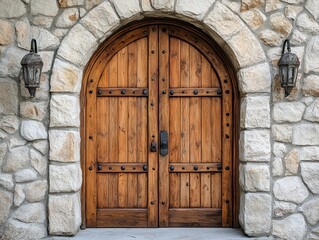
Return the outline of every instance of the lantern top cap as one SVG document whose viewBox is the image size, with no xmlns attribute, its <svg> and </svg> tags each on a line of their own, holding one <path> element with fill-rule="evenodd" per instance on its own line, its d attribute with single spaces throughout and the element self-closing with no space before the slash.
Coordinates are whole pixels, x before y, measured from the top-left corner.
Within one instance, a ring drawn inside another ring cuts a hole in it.
<svg viewBox="0 0 319 240">
<path fill-rule="evenodd" d="M 283 48 L 282 51 L 282 55 L 280 59 L 277 64 L 279 67 L 285 65 L 294 65 L 299 66 L 300 64 L 300 62 L 297 55 L 293 53 L 291 53 L 290 43 L 289 39 L 286 39 L 284 42 Z M 287 48 L 288 52 L 285 53 L 285 47 L 287 43 Z"/>
<path fill-rule="evenodd" d="M 43 66 L 43 62 L 40 56 L 37 52 L 37 44 L 35 39 L 32 39 L 31 44 L 31 46 L 30 53 L 29 53 L 23 57 L 22 61 L 21 59 L 21 64 L 22 66 L 27 65 L 39 65 Z"/>
</svg>

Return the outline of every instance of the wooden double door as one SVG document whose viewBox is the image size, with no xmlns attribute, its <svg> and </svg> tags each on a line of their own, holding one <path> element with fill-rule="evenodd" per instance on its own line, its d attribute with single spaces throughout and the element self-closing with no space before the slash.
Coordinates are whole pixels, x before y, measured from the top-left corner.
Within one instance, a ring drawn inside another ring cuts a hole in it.
<svg viewBox="0 0 319 240">
<path fill-rule="evenodd" d="M 86 74 L 87 81 L 85 111 L 85 146 L 86 226 L 91 227 L 180 227 L 184 226 L 207 227 L 232 226 L 232 153 L 232 92 L 231 82 L 226 67 L 208 42 L 189 29 L 169 24 L 154 24 L 123 30 L 105 43 L 88 66 Z"/>
</svg>

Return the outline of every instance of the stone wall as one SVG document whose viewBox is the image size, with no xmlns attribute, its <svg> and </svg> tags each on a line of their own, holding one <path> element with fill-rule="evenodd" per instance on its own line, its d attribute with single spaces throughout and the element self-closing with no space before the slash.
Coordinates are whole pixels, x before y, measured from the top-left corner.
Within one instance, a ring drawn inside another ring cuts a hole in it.
<svg viewBox="0 0 319 240">
<path fill-rule="evenodd" d="M 319 1 L 312 0 L 197 0 L 195 4 L 187 0 L 43 0 L 0 0 L 0 192 L 0 239 L 36 239 L 51 234 L 71 235 L 77 233 L 81 220 L 79 191 L 81 186 L 79 119 L 79 95 L 84 67 L 97 46 L 118 28 L 133 20 L 148 16 L 171 16 L 192 22 L 221 44 L 236 68 L 241 96 L 240 143 L 240 175 L 241 197 L 240 223 L 246 234 L 253 236 L 271 236 L 283 239 L 319 239 L 319 47 Z M 37 92 L 35 99 L 31 99 L 21 80 L 20 61 L 30 48 L 31 37 L 37 38 L 39 52 L 44 61 L 41 87 Z M 280 56 L 283 42 L 286 37 L 291 38 L 292 52 L 296 53 L 301 61 L 297 86 L 289 97 L 285 97 L 281 88 L 276 65 Z"/>
</svg>

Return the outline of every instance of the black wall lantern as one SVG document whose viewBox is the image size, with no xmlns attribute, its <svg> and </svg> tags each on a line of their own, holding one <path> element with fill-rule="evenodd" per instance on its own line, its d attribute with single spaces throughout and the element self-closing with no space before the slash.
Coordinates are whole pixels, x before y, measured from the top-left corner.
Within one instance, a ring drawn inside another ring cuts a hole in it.
<svg viewBox="0 0 319 240">
<path fill-rule="evenodd" d="M 289 39 L 285 39 L 282 51 L 282 55 L 278 63 L 280 76 L 281 78 L 281 85 L 285 90 L 285 96 L 288 96 L 291 92 L 293 87 L 295 87 L 298 73 L 298 68 L 300 64 L 300 62 L 296 54 L 292 53 L 291 52 Z M 288 52 L 284 53 L 286 44 L 287 44 L 287 48 Z"/>
<path fill-rule="evenodd" d="M 30 95 L 31 98 L 35 97 L 36 88 L 40 88 L 40 81 L 41 73 L 43 65 L 43 62 L 40 56 L 37 52 L 37 44 L 35 39 L 32 39 L 30 53 L 24 56 L 21 62 L 23 73 L 23 77 L 26 89 L 27 88 L 28 88 Z"/>
</svg>

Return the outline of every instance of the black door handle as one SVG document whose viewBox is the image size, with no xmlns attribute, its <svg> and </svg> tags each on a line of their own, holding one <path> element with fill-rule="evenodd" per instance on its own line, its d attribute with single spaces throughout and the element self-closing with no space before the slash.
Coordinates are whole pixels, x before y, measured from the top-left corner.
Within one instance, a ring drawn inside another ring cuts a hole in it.
<svg viewBox="0 0 319 240">
<path fill-rule="evenodd" d="M 167 131 L 161 131 L 160 134 L 160 155 L 164 157 L 165 156 L 168 154 L 168 135 Z"/>
</svg>

